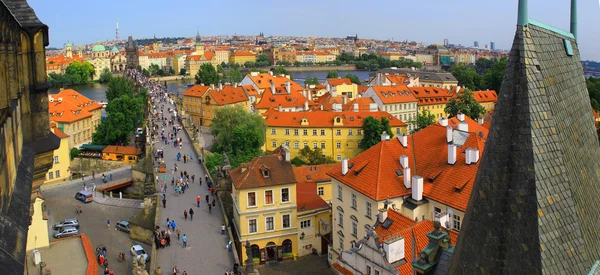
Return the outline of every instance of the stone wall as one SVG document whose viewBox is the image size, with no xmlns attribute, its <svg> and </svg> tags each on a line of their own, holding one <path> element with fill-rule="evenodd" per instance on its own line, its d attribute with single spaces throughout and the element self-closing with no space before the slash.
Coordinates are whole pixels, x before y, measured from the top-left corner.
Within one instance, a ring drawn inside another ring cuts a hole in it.
<svg viewBox="0 0 600 275">
<path fill-rule="evenodd" d="M 152 244 L 153 232 L 152 230 L 149 230 L 139 226 L 131 224 L 130 229 L 130 238 L 147 244 L 150 245 Z"/>
<path fill-rule="evenodd" d="M 92 169 L 94 169 L 97 175 L 102 173 L 106 171 L 112 170 L 128 166 L 132 166 L 129 164 L 124 162 L 116 161 L 108 161 L 100 159 L 84 158 L 74 158 L 71 162 L 71 170 L 74 173 L 79 173 L 83 172 L 87 176 L 92 174 Z"/>
</svg>

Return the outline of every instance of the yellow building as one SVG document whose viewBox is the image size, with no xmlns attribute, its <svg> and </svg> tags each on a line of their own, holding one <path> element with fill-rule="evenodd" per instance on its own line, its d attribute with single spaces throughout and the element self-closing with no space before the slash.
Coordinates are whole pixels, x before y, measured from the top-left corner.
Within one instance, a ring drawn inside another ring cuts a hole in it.
<svg viewBox="0 0 600 275">
<path fill-rule="evenodd" d="M 358 93 L 358 85 L 354 83 L 353 84 L 349 78 L 328 78 L 326 84 L 326 89 L 331 92 L 335 92 L 337 95 L 341 95 L 346 96 L 349 98 L 355 98 Z"/>
<path fill-rule="evenodd" d="M 128 163 L 137 163 L 139 156 L 143 153 L 139 149 L 133 146 L 120 146 L 108 145 L 102 152 L 102 159 L 112 161 L 120 161 Z"/>
<path fill-rule="evenodd" d="M 256 54 L 252 52 L 248 51 L 235 51 L 230 54 L 229 59 L 229 63 L 234 64 L 238 64 L 243 66 L 246 62 L 256 62 Z"/>
<path fill-rule="evenodd" d="M 481 104 L 485 109 L 486 110 L 484 115 L 487 116 L 493 113 L 498 97 L 496 91 L 492 90 L 488 90 L 484 91 L 477 91 L 473 92 L 473 96 L 477 102 Z"/>
<path fill-rule="evenodd" d="M 432 114 L 438 119 L 444 117 L 448 117 L 448 113 L 445 113 L 445 108 L 450 99 L 455 97 L 456 95 L 455 89 L 448 89 L 436 87 L 409 87 L 412 94 L 418 100 L 417 104 L 418 108 L 418 114 L 422 114 L 423 110 L 428 110 Z"/>
<path fill-rule="evenodd" d="M 43 210 L 42 206 L 44 201 L 39 192 L 38 195 L 34 200 L 33 205 L 33 214 L 27 233 L 27 238 L 26 251 L 32 250 L 36 248 L 48 247 L 49 243 L 48 224 L 47 217 L 44 218 Z"/>
<path fill-rule="evenodd" d="M 406 128 L 407 124 L 397 119 L 386 112 L 376 111 L 371 112 L 357 111 L 350 111 L 328 112 L 323 111 L 303 112 L 283 112 L 273 111 L 268 113 L 266 118 L 267 128 L 265 150 L 275 150 L 279 145 L 286 144 L 290 149 L 292 158 L 298 156 L 301 149 L 307 146 L 311 148 L 320 148 L 325 155 L 340 161 L 344 158 L 350 158 L 364 151 L 358 146 L 363 137 L 362 128 L 363 122 L 367 117 L 371 116 L 378 119 L 385 117 L 389 120 L 392 130 L 397 135 L 401 133 L 406 133 Z"/>
<path fill-rule="evenodd" d="M 60 182 L 64 181 L 69 179 L 70 175 L 70 166 L 71 162 L 70 155 L 70 149 L 72 148 L 69 144 L 69 136 L 61 131 L 56 127 L 56 124 L 52 123 L 51 126 L 51 130 L 60 140 L 60 147 L 54 151 L 52 162 L 52 168 L 48 170 L 44 184 Z"/>
<path fill-rule="evenodd" d="M 258 157 L 247 163 L 243 164 L 229 172 L 232 180 L 233 214 L 233 228 L 237 233 L 238 239 L 235 240 L 241 263 L 246 260 L 247 256 L 243 247 L 248 242 L 251 248 L 251 255 L 255 263 L 263 263 L 271 261 L 279 261 L 293 258 L 298 253 L 298 235 L 296 189 L 296 182 L 290 159 L 289 151 L 282 149 L 274 154 Z"/>
<path fill-rule="evenodd" d="M 96 127 L 100 124 L 102 113 L 102 106 L 97 102 L 86 97 L 74 90 L 70 89 L 60 90 L 58 94 L 49 95 L 48 103 L 49 119 L 51 123 L 55 123 L 58 129 L 69 136 L 69 146 L 77 147 L 87 143 L 91 143 L 92 139 L 92 135 L 95 131 Z"/>
<path fill-rule="evenodd" d="M 200 37 L 198 32 L 196 38 L 195 51 L 189 55 L 187 57 L 185 66 L 186 70 L 189 75 L 194 76 L 199 71 L 202 64 L 212 64 L 215 68 L 218 64 L 215 52 L 209 51 L 205 51 L 204 45 L 201 41 Z"/>
<path fill-rule="evenodd" d="M 233 85 L 228 85 L 215 87 L 214 85 L 209 86 L 195 85 L 189 89 L 184 94 L 184 111 L 190 115 L 190 118 L 195 125 L 206 126 L 210 126 L 214 117 L 215 111 L 219 108 L 240 106 L 245 110 L 249 112 L 251 111 L 251 107 L 248 95 L 246 93 L 243 88 L 236 83 Z"/>
</svg>

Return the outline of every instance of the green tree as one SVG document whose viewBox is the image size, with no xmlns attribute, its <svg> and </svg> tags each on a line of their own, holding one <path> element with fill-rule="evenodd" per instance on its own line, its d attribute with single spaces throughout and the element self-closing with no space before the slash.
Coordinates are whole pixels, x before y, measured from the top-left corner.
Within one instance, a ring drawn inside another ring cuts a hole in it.
<svg viewBox="0 0 600 275">
<path fill-rule="evenodd" d="M 360 143 L 359 148 L 367 149 L 380 142 L 381 138 L 382 130 L 381 121 L 369 115 L 363 122 L 362 128 L 363 132 L 363 138 Z"/>
<path fill-rule="evenodd" d="M 263 67 L 270 66 L 271 64 L 271 62 L 269 58 L 265 53 L 258 55 L 256 61 L 256 65 L 259 67 Z"/>
<path fill-rule="evenodd" d="M 233 83 L 238 83 L 242 81 L 243 77 L 240 71 L 236 69 L 235 69 L 228 71 L 226 74 L 226 82 Z"/>
<path fill-rule="evenodd" d="M 457 98 L 452 98 L 447 104 L 444 110 L 451 117 L 453 117 L 460 113 L 464 114 L 473 119 L 478 119 L 481 115 L 485 113 L 485 108 L 478 103 L 473 96 L 473 92 L 468 89 L 464 89 L 466 90 L 459 94 Z"/>
<path fill-rule="evenodd" d="M 483 78 L 473 67 L 469 67 L 463 64 L 456 64 L 451 67 L 450 71 L 454 77 L 458 80 L 460 86 L 462 85 L 471 90 L 479 90 L 484 89 L 485 83 Z"/>
<path fill-rule="evenodd" d="M 487 86 L 486 89 L 490 89 L 495 90 L 499 95 L 502 82 L 504 76 L 508 61 L 505 57 L 501 59 L 494 59 L 490 68 L 485 71 L 483 77 L 484 82 Z"/>
<path fill-rule="evenodd" d="M 169 75 L 174 75 L 175 73 L 175 71 L 173 67 L 170 67 L 169 70 Z"/>
<path fill-rule="evenodd" d="M 423 109 L 421 113 L 417 113 L 417 117 L 413 119 L 410 120 L 409 123 L 415 125 L 416 127 L 417 128 L 413 129 L 412 133 L 418 132 L 418 131 L 436 123 L 436 119 L 435 115 L 431 114 L 429 110 L 425 109 Z"/>
<path fill-rule="evenodd" d="M 591 103 L 593 109 L 597 111 L 600 111 L 600 78 L 597 78 L 591 77 L 586 80 L 586 84 Z"/>
<path fill-rule="evenodd" d="M 149 71 L 150 75 L 158 75 L 159 70 L 161 70 L 161 69 L 158 65 L 153 63 L 154 64 L 150 64 L 148 71 Z"/>
<path fill-rule="evenodd" d="M 322 164 L 335 163 L 336 161 L 330 157 L 324 155 L 321 149 L 320 148 L 316 148 L 312 149 L 310 147 L 306 146 L 304 148 L 300 150 L 299 155 L 299 156 L 301 160 L 309 165 L 318 165 Z"/>
<path fill-rule="evenodd" d="M 141 65 L 137 65 L 137 71 L 142 72 L 142 68 Z"/>
<path fill-rule="evenodd" d="M 66 86 L 83 84 L 87 83 L 92 79 L 95 74 L 95 70 L 93 66 L 88 62 L 80 63 L 77 61 L 72 62 L 74 63 L 69 64 L 65 70 L 64 74 L 49 73 L 49 80 L 53 85 L 60 86 Z"/>
<path fill-rule="evenodd" d="M 278 60 L 277 65 L 282 66 L 292 66 L 292 63 L 288 61 L 279 61 Z"/>
<path fill-rule="evenodd" d="M 105 68 L 102 73 L 101 73 L 98 81 L 101 83 L 105 83 L 109 82 L 112 78 L 112 73 L 108 70 L 110 69 Z"/>
<path fill-rule="evenodd" d="M 219 75 L 212 64 L 208 63 L 207 63 L 200 65 L 200 70 L 197 72 L 195 76 L 196 84 L 202 84 L 200 83 L 207 85 L 211 84 L 215 84 L 215 85 L 219 83 L 220 79 Z"/>
<path fill-rule="evenodd" d="M 338 76 L 339 76 L 337 71 L 329 71 L 326 77 L 327 78 L 338 78 Z"/>
<path fill-rule="evenodd" d="M 385 131 L 390 137 L 391 138 L 395 137 L 391 127 L 390 122 L 386 117 L 381 117 L 381 122 L 380 120 L 382 133 L 380 135 Z"/>
<path fill-rule="evenodd" d="M 122 77 L 114 77 L 116 78 L 111 78 L 111 79 L 108 84 L 108 87 L 106 91 L 106 96 L 109 103 L 113 99 L 117 98 L 123 95 L 132 96 L 133 96 L 133 87 L 130 82 L 126 79 Z"/>
<path fill-rule="evenodd" d="M 70 151 L 70 159 L 72 160 L 79 155 L 80 151 L 77 147 L 73 147 Z"/>
<path fill-rule="evenodd" d="M 223 72 L 224 74 L 224 67 L 221 65 L 217 65 L 217 72 L 222 74 Z"/>
<path fill-rule="evenodd" d="M 291 164 L 295 166 L 300 166 L 307 165 L 307 162 L 306 162 L 299 157 L 298 156 L 292 159 L 291 160 Z"/>
<path fill-rule="evenodd" d="M 345 78 L 349 78 L 350 79 L 352 83 L 359 85 L 361 85 L 361 82 L 357 75 L 352 74 L 348 73 L 345 76 Z"/>
<path fill-rule="evenodd" d="M 304 83 L 310 85 L 318 85 L 320 84 L 318 79 L 315 75 L 313 78 L 310 74 L 308 74 L 305 79 Z"/>
<path fill-rule="evenodd" d="M 286 75 L 290 75 L 290 74 L 284 67 L 280 66 L 276 66 L 274 70 L 274 74 L 277 75 L 283 74 Z"/>
<path fill-rule="evenodd" d="M 187 74 L 185 73 L 187 73 L 185 68 L 181 68 L 179 72 L 180 73 L 178 74 L 183 76 Z"/>
<path fill-rule="evenodd" d="M 241 106 L 229 107 L 220 108 L 215 111 L 215 117 L 212 122 L 211 127 L 211 131 L 215 139 L 215 151 L 219 153 L 226 152 L 231 162 L 232 167 L 236 167 L 240 164 L 249 161 L 253 158 L 263 154 L 261 148 L 265 141 L 266 128 L 266 124 L 263 118 L 257 114 L 251 114 Z"/>
</svg>

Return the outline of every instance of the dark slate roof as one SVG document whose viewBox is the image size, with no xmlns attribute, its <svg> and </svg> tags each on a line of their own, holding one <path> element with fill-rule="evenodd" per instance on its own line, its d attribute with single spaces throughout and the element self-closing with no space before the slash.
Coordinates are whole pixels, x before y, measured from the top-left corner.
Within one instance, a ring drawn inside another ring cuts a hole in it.
<svg viewBox="0 0 600 275">
<path fill-rule="evenodd" d="M 385 74 L 385 73 L 394 74 L 398 73 L 401 74 L 410 74 L 418 76 L 420 80 L 436 81 L 440 82 L 457 81 L 457 80 L 452 74 L 447 72 L 425 71 L 416 71 L 406 68 L 400 68 L 396 69 L 382 69 L 377 72 Z"/>
<path fill-rule="evenodd" d="M 600 232 L 597 228 L 597 223 L 600 218 L 600 205 L 596 202 L 600 195 L 600 151 L 576 40 L 538 24 L 531 23 L 525 26 L 518 26 L 485 148 L 471 195 L 464 221 L 448 274 L 587 274 L 595 259 L 600 259 Z M 572 45 L 573 55 L 567 56 L 565 42 Z"/>
<path fill-rule="evenodd" d="M 26 0 L 0 0 L 10 11 L 19 24 L 23 27 L 45 26 L 37 17 L 34 11 L 28 4 Z"/>
</svg>

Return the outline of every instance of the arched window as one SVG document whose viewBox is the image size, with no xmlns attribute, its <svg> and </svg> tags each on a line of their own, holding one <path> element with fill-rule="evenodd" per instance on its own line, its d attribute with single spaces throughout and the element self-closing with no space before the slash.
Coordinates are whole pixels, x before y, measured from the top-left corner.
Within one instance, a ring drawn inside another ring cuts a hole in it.
<svg viewBox="0 0 600 275">
<path fill-rule="evenodd" d="M 251 248 L 252 258 L 260 258 L 260 249 L 258 245 L 254 244 L 255 245 L 251 245 Z"/>
<path fill-rule="evenodd" d="M 284 254 L 288 253 L 292 253 L 292 241 L 288 239 L 285 239 L 282 244 L 283 248 L 283 252 Z"/>
</svg>

